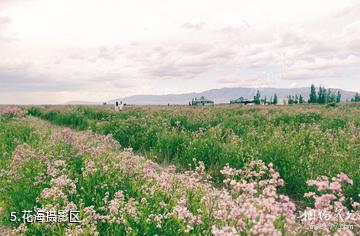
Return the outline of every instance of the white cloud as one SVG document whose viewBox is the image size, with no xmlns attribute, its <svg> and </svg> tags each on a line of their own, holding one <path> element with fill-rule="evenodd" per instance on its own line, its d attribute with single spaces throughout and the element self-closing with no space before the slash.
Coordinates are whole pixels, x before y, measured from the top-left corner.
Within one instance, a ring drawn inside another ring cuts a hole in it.
<svg viewBox="0 0 360 236">
<path fill-rule="evenodd" d="M 320 80 L 331 84 L 335 81 L 350 80 L 353 87 L 360 89 L 359 81 L 355 79 L 360 73 L 359 69 L 360 45 L 360 26 L 357 11 L 358 3 L 352 0 L 336 1 L 312 1 L 308 0 L 295 2 L 282 0 L 268 1 L 209 1 L 201 0 L 196 2 L 187 0 L 176 2 L 159 0 L 151 1 L 124 1 L 106 0 L 102 1 L 68 0 L 61 1 L 39 0 L 20 1 L 0 1 L 1 10 L 0 25 L 0 91 L 0 103 L 23 101 L 20 96 L 32 98 L 27 93 L 38 93 L 37 102 L 42 95 L 50 102 L 63 102 L 76 99 L 107 100 L 120 93 L 124 96 L 141 93 L 182 92 L 195 91 L 224 86 L 291 86 L 296 79 L 296 86 L 303 86 Z M 10 91 L 18 96 L 10 97 L 3 92 Z"/>
</svg>

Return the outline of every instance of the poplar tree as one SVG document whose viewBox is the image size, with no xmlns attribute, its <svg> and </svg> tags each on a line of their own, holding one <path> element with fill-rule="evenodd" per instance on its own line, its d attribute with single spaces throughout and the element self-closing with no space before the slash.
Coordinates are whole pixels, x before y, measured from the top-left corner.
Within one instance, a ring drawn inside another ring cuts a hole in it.
<svg viewBox="0 0 360 236">
<path fill-rule="evenodd" d="M 317 98 L 316 89 L 314 84 L 312 84 L 311 87 L 311 89 L 309 97 L 309 103 L 315 103 L 317 102 Z"/>
<path fill-rule="evenodd" d="M 356 96 L 350 100 L 354 102 L 359 102 L 360 100 L 360 96 L 358 92 L 354 95 Z"/>
<path fill-rule="evenodd" d="M 304 102 L 303 96 L 300 94 L 299 99 L 299 104 L 303 104 Z"/>
<path fill-rule="evenodd" d="M 257 92 L 255 96 L 254 97 L 254 103 L 256 104 L 260 104 L 261 102 L 261 98 L 260 100 L 261 96 L 260 92 L 258 89 Z"/>
<path fill-rule="evenodd" d="M 273 104 L 278 104 L 278 100 L 277 95 L 275 92 L 273 100 Z"/>
<path fill-rule="evenodd" d="M 338 90 L 336 98 L 336 102 L 339 103 L 341 102 L 341 92 L 339 91 Z"/>
</svg>

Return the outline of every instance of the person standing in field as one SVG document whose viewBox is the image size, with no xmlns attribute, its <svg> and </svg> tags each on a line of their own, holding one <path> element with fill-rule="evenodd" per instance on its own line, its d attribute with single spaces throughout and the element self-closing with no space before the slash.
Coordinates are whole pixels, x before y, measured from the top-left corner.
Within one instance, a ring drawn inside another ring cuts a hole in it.
<svg viewBox="0 0 360 236">
<path fill-rule="evenodd" d="M 125 105 L 121 102 L 123 101 L 121 101 L 118 107 L 118 110 L 119 112 L 123 110 L 124 106 Z"/>
<path fill-rule="evenodd" d="M 115 107 L 114 108 L 116 112 L 119 112 L 123 110 L 125 105 L 127 104 L 124 104 L 121 100 L 120 103 L 117 101 L 115 103 Z"/>
<path fill-rule="evenodd" d="M 114 106 L 115 111 L 118 111 L 119 107 L 119 104 L 117 100 L 115 103 L 115 108 Z"/>
</svg>

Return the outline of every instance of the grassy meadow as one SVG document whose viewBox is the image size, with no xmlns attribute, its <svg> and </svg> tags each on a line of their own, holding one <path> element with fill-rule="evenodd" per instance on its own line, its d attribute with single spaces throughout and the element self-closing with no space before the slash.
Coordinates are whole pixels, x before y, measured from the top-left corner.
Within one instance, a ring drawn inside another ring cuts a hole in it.
<svg viewBox="0 0 360 236">
<path fill-rule="evenodd" d="M 208 107 L 178 106 L 158 106 L 128 107 L 122 112 L 114 112 L 111 106 L 56 106 L 0 107 L 0 189 L 1 225 L 16 235 L 237 235 L 354 235 L 359 234 L 360 208 L 360 104 L 350 103 L 333 107 L 320 105 L 256 106 L 225 105 Z M 39 209 L 44 211 L 57 210 L 75 210 L 80 212 L 81 223 L 73 224 L 66 222 L 38 222 L 26 223 L 20 218 L 22 210 L 30 210 L 34 212 Z M 317 211 L 312 220 L 301 218 L 302 212 Z M 20 220 L 11 222 L 11 212 L 15 212 Z M 331 219 L 324 219 L 321 214 L 332 215 Z M 324 223 L 327 227 L 313 228 Z M 352 225 L 346 228 L 343 224 Z"/>
</svg>

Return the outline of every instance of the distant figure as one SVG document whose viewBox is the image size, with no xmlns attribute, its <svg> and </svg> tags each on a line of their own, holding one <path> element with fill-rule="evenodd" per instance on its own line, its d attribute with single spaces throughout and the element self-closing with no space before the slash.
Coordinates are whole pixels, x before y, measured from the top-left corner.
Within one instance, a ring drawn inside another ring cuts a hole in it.
<svg viewBox="0 0 360 236">
<path fill-rule="evenodd" d="M 115 111 L 118 111 L 119 109 L 119 104 L 117 100 L 115 103 L 115 108 L 114 106 Z"/>
<path fill-rule="evenodd" d="M 119 112 L 123 110 L 124 106 L 125 105 L 121 102 L 123 101 L 121 101 L 118 107 L 118 110 Z"/>
<path fill-rule="evenodd" d="M 115 107 L 114 107 L 116 112 L 119 112 L 123 110 L 125 105 L 127 105 L 121 102 L 123 101 L 120 101 L 120 104 L 117 100 L 115 103 Z"/>
</svg>

